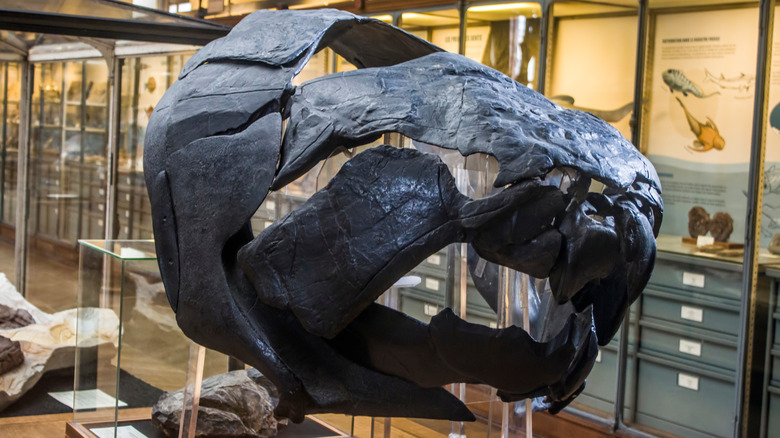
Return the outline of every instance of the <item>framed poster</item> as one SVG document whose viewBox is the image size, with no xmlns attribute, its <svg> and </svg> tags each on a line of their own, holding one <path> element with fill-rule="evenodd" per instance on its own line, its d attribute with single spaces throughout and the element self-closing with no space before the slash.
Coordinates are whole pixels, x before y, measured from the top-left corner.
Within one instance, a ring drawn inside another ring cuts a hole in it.
<svg viewBox="0 0 780 438">
<path fill-rule="evenodd" d="M 646 153 L 655 166 L 661 180 L 665 210 L 661 233 L 688 237 L 688 213 L 694 207 L 701 207 L 711 216 L 719 212 L 727 214 L 733 219 L 733 229 L 729 241 L 739 242 L 743 240 L 747 200 L 746 196 L 752 128 L 758 31 L 758 8 L 752 7 L 697 12 L 658 14 L 655 21 L 651 70 L 648 82 L 649 110 L 645 132 Z"/>
</svg>

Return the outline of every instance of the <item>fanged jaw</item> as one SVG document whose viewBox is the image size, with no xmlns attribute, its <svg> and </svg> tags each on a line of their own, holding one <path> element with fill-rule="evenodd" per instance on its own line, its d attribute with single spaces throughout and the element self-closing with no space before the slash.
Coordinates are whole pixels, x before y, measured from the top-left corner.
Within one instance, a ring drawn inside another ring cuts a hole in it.
<svg viewBox="0 0 780 438">
<path fill-rule="evenodd" d="M 335 412 L 376 416 L 416 416 L 456 420 L 474 419 L 462 403 L 437 385 L 444 381 L 484 381 L 495 385 L 507 399 L 547 394 L 556 411 L 578 393 L 595 357 L 596 343 L 606 344 L 615 332 L 625 312 L 646 283 L 655 257 L 655 241 L 663 210 L 658 179 L 651 165 L 615 130 L 593 116 L 563 109 L 496 71 L 440 49 L 384 23 L 338 11 L 256 11 L 224 37 L 195 54 L 153 112 L 147 129 L 144 168 L 150 195 L 159 263 L 171 305 L 185 334 L 205 346 L 228 353 L 258 368 L 277 385 L 280 395 L 276 413 L 301 422 L 307 412 Z M 481 257 L 540 278 L 549 277 L 554 298 L 549 315 L 558 329 L 537 343 L 519 328 L 493 330 L 463 322 L 446 310 L 427 325 L 373 303 L 379 294 L 436 250 L 454 242 L 468 242 Z M 463 156 L 484 152 L 498 160 L 497 184 L 507 188 L 492 196 L 474 201 L 459 193 L 446 166 L 433 156 L 384 146 L 361 153 L 348 162 L 330 184 L 295 211 L 254 237 L 250 219 L 270 189 L 282 188 L 339 148 L 366 144 L 394 131 L 414 140 L 458 151 Z M 362 69 L 323 77 L 293 88 L 291 81 L 321 45 L 327 45 Z M 603 193 L 587 193 L 590 177 L 607 185 Z"/>
</svg>

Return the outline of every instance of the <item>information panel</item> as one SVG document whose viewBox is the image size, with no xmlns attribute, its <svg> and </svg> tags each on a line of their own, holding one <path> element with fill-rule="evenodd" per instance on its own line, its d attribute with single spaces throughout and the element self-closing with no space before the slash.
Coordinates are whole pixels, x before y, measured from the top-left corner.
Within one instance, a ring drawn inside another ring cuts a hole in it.
<svg viewBox="0 0 780 438">
<path fill-rule="evenodd" d="M 688 213 L 695 207 L 700 207 L 711 217 L 720 212 L 719 218 L 729 216 L 733 221 L 733 230 L 729 240 L 735 242 L 743 241 L 747 200 L 746 196 L 752 127 L 758 30 L 758 8 L 739 8 L 735 9 L 658 15 L 656 19 L 651 75 L 648 82 L 650 89 L 649 113 L 645 131 L 648 156 L 657 169 L 662 184 L 665 210 L 661 233 L 688 236 Z"/>
</svg>

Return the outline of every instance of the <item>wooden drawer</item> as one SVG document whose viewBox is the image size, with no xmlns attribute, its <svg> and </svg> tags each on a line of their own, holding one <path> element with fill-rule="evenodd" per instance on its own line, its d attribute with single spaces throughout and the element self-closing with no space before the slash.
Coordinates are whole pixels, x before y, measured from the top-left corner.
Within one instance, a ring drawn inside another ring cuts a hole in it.
<svg viewBox="0 0 780 438">
<path fill-rule="evenodd" d="M 714 298 L 708 299 L 704 297 L 691 295 L 683 291 L 675 292 L 658 288 L 647 288 L 642 295 L 642 313 L 641 318 L 649 317 L 659 320 L 667 321 L 693 327 L 736 336 L 739 326 L 739 303 L 721 300 Z"/>
<path fill-rule="evenodd" d="M 719 334 L 702 330 L 689 329 L 682 326 L 651 320 L 640 320 L 641 329 L 639 350 L 649 354 L 661 354 L 697 364 L 721 368 L 727 371 L 735 372 L 737 362 L 737 340 L 735 336 Z"/>
<path fill-rule="evenodd" d="M 735 392 L 733 375 L 712 372 L 677 363 L 673 359 L 638 353 L 637 408 L 637 421 L 641 424 L 685 437 L 732 437 L 734 415 L 733 411 Z"/>
<path fill-rule="evenodd" d="M 690 263 L 686 263 L 674 260 L 664 260 L 661 253 L 656 261 L 653 273 L 648 284 L 684 290 L 732 299 L 739 300 L 741 295 L 742 272 L 737 270 L 722 269 Z"/>
</svg>

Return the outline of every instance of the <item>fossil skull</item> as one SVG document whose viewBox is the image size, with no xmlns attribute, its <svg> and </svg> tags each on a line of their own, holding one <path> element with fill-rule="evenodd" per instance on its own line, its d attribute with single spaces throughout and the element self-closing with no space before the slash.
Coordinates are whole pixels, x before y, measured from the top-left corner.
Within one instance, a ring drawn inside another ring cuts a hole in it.
<svg viewBox="0 0 780 438">
<path fill-rule="evenodd" d="M 326 412 L 465 420 L 474 419 L 468 409 L 441 386 L 453 382 L 485 383 L 496 387 L 504 401 L 544 396 L 551 411 L 558 411 L 579 393 L 596 357 L 597 344 L 604 345 L 614 336 L 630 303 L 641 293 L 652 269 L 663 208 L 658 178 L 651 164 L 613 128 L 590 114 L 564 109 L 500 73 L 461 56 L 448 53 L 391 25 L 339 11 L 255 11 L 226 36 L 207 45 L 192 57 L 152 113 L 146 136 L 144 162 L 146 183 L 151 200 L 158 259 L 169 301 L 185 334 L 201 345 L 227 353 L 261 370 L 279 389 L 278 415 L 301 421 L 306 413 Z M 447 308 L 426 324 L 374 302 L 381 294 L 409 270 L 442 247 L 464 241 L 483 259 L 550 281 L 557 331 L 537 340 L 518 327 L 493 329 L 463 321 Z M 497 159 L 496 194 L 475 200 L 458 192 L 452 174 L 438 157 L 418 150 L 379 146 L 352 157 L 328 184 L 295 210 L 254 237 L 249 220 L 271 190 L 279 190 L 340 148 L 367 144 L 390 132 L 466 155 L 486 154 Z M 332 74 L 293 87 L 292 80 L 316 52 L 328 46 L 359 70 Z M 591 179 L 605 184 L 601 193 L 588 192 Z"/>
</svg>

